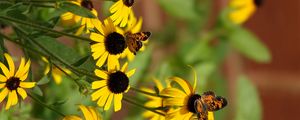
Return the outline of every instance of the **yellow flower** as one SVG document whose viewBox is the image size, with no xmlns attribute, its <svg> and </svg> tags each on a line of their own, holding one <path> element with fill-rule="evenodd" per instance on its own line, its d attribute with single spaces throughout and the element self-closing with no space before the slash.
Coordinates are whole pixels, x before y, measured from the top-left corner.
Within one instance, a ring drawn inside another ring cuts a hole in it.
<svg viewBox="0 0 300 120">
<path fill-rule="evenodd" d="M 152 96 L 148 95 L 145 96 L 151 100 L 148 100 L 145 104 L 146 107 L 152 108 L 156 108 L 163 107 L 163 98 L 159 97 Z M 151 120 L 165 120 L 165 116 L 160 115 L 156 113 L 150 111 L 146 111 L 143 113 L 143 117 L 148 118 Z M 155 79 L 154 80 L 154 81 L 158 90 L 159 94 L 161 93 L 164 88 L 162 84 L 159 80 Z M 156 91 L 148 88 L 142 88 L 142 90 L 150 93 L 156 93 Z M 158 111 L 165 114 L 166 114 L 167 110 L 166 111 L 160 110 L 162 111 Z"/>
<path fill-rule="evenodd" d="M 187 81 L 182 79 L 178 77 L 172 77 L 171 80 L 174 81 L 179 84 L 182 89 L 179 89 L 174 87 L 170 87 L 166 88 L 162 91 L 162 95 L 171 97 L 169 98 L 165 98 L 163 101 L 163 105 L 166 106 L 175 106 L 177 107 L 173 110 L 167 113 L 166 118 L 166 119 L 185 120 L 189 120 L 197 113 L 195 109 L 194 104 L 197 99 L 201 98 L 201 96 L 195 93 L 196 83 L 196 78 L 195 76 L 195 80 L 193 88 Z M 213 120 L 213 113 L 209 111 L 208 112 L 208 118 L 209 120 Z M 183 92 L 182 90 L 183 88 Z"/>
<path fill-rule="evenodd" d="M 89 106 L 79 105 L 79 107 L 82 112 L 84 116 L 85 120 L 102 120 L 101 116 L 100 115 L 96 109 L 95 107 Z M 78 116 L 74 115 L 70 115 L 65 117 L 64 116 L 63 120 L 82 120 L 82 118 Z"/>
<path fill-rule="evenodd" d="M 129 77 L 130 77 L 135 73 L 135 69 L 131 70 L 128 72 L 126 72 L 127 70 L 128 63 L 125 63 L 121 69 L 121 70 L 118 68 L 108 69 L 108 71 L 104 71 L 97 69 L 95 70 L 95 74 L 99 77 L 103 79 L 104 80 L 94 81 L 92 84 L 92 89 L 98 89 L 91 95 L 92 101 L 94 101 L 98 100 L 97 102 L 98 106 L 103 107 L 104 107 L 104 110 L 108 110 L 113 102 L 114 106 L 114 111 L 118 111 L 120 110 L 122 105 L 121 100 L 122 102 L 123 93 L 127 93 L 130 88 L 129 81 Z"/>
<path fill-rule="evenodd" d="M 231 0 L 229 5 L 232 10 L 233 11 L 229 13 L 229 17 L 232 22 L 236 24 L 241 24 L 245 22 L 256 10 L 256 8 L 260 6 L 262 4 L 262 0 Z"/>
<path fill-rule="evenodd" d="M 132 33 L 132 34 L 140 32 L 140 31 L 142 27 L 143 18 L 142 20 L 141 16 L 138 21 L 133 12 L 131 13 L 130 14 L 128 24 L 125 30 L 125 34 L 128 33 Z M 121 55 L 121 58 L 123 58 L 127 57 L 128 60 L 131 61 L 133 60 L 135 56 L 134 53 L 131 52 L 128 47 L 124 50 L 126 51 Z M 139 51 L 144 51 L 145 47 L 144 45 L 143 45 Z M 146 44 L 148 41 L 147 39 L 146 41 L 142 41 L 143 44 Z"/>
<path fill-rule="evenodd" d="M 61 84 L 62 78 L 62 77 L 64 74 L 60 69 L 54 66 L 52 66 L 52 76 L 56 84 L 59 84 L 57 85 Z M 44 71 L 44 75 L 47 75 L 49 73 L 50 69 L 50 65 L 48 60 L 44 57 L 42 57 L 42 60 L 47 64 L 45 69 Z M 65 68 L 61 68 L 68 74 L 69 74 L 73 73 L 69 70 Z"/>
<path fill-rule="evenodd" d="M 109 18 L 107 18 L 104 22 L 105 26 L 104 27 L 100 21 L 97 21 L 98 26 L 96 26 L 96 28 L 100 33 L 101 34 L 95 33 L 91 33 L 90 37 L 93 41 L 91 46 L 91 50 L 93 58 L 98 61 L 96 63 L 96 64 L 99 68 L 100 67 L 107 61 L 108 69 L 115 68 L 116 66 L 119 67 L 119 59 L 121 55 L 124 51 L 126 47 L 125 36 L 124 38 L 123 31 L 121 30 L 116 28 L 113 24 L 111 19 Z"/>
<path fill-rule="evenodd" d="M 21 58 L 21 62 L 19 67 L 15 74 L 15 66 L 13 60 L 10 55 L 5 53 L 4 55 L 8 64 L 8 68 L 2 63 L 0 61 L 0 67 L 3 73 L 4 74 L 0 74 L 0 89 L 2 89 L 1 93 L 0 94 L 0 103 L 8 96 L 5 109 L 7 110 L 8 109 L 12 106 L 17 104 L 18 102 L 18 95 L 20 95 L 23 99 L 24 100 L 27 96 L 27 94 L 24 88 L 32 88 L 35 86 L 36 82 L 25 82 L 23 81 L 27 78 L 30 65 L 30 61 L 29 59 L 26 63 L 25 58 Z"/>
<path fill-rule="evenodd" d="M 131 12 L 133 12 L 132 9 L 133 3 L 134 5 L 134 0 L 118 0 L 117 2 L 113 4 L 110 8 L 110 12 L 112 13 L 111 18 L 114 22 L 115 25 L 119 25 L 120 23 L 120 27 L 125 27 L 128 22 L 128 19 Z"/>
<path fill-rule="evenodd" d="M 61 15 L 61 20 L 62 24 L 67 26 L 71 25 L 75 25 L 76 23 L 80 22 L 81 27 L 79 28 L 75 34 L 78 35 L 82 34 L 84 30 L 86 32 L 84 33 L 89 33 L 89 29 L 93 29 L 96 25 L 94 21 L 99 19 L 95 18 L 90 18 L 84 17 L 74 14 L 70 12 L 67 12 Z M 72 1 L 70 2 L 79 6 L 81 6 L 91 11 L 92 14 L 97 17 L 98 15 L 97 11 L 94 9 L 92 1 L 88 0 L 79 0 L 75 1 Z"/>
</svg>

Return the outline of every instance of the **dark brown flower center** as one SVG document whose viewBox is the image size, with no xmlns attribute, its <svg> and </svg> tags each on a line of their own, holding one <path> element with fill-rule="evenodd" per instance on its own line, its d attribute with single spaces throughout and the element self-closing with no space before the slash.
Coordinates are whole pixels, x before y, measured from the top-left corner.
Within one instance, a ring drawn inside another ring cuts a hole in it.
<svg viewBox="0 0 300 120">
<path fill-rule="evenodd" d="M 191 95 L 188 100 L 188 103 L 187 107 L 190 112 L 197 113 L 195 109 L 195 102 L 196 100 L 201 98 L 201 96 L 197 94 L 193 94 L 195 95 Z"/>
<path fill-rule="evenodd" d="M 113 32 L 106 36 L 105 45 L 106 50 L 110 53 L 110 54 L 115 55 L 122 53 L 125 49 L 126 48 L 126 44 L 124 36 L 116 32 Z"/>
<path fill-rule="evenodd" d="M 15 90 L 19 87 L 21 80 L 20 79 L 15 77 L 12 77 L 6 81 L 6 87 L 10 90 Z"/>
<path fill-rule="evenodd" d="M 116 71 L 116 72 L 110 74 L 109 77 L 107 85 L 108 85 L 109 90 L 113 93 L 117 94 L 122 93 L 126 91 L 129 85 L 129 79 L 126 74 L 120 71 Z"/>
<path fill-rule="evenodd" d="M 81 6 L 86 8 L 90 10 L 94 9 L 93 8 L 93 3 L 89 0 L 84 0 L 81 2 Z"/>
<path fill-rule="evenodd" d="M 254 0 L 254 4 L 255 2 L 256 7 L 260 7 L 263 3 L 263 0 Z"/>
<path fill-rule="evenodd" d="M 127 7 L 131 7 L 134 3 L 134 0 L 123 0 L 123 2 Z"/>
</svg>

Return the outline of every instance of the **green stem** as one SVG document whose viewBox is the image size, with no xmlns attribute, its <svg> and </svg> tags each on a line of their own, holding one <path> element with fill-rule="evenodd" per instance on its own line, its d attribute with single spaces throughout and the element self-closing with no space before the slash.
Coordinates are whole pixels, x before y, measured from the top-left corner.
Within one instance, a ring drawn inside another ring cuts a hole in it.
<svg viewBox="0 0 300 120">
<path fill-rule="evenodd" d="M 131 88 L 129 89 L 143 94 L 152 96 L 157 97 L 166 98 L 170 98 L 170 96 L 166 96 L 160 95 L 153 93 L 147 92 L 133 87 L 129 87 Z"/>
<path fill-rule="evenodd" d="M 134 101 L 130 100 L 125 97 L 124 96 L 123 100 L 129 103 L 134 105 L 145 109 L 158 114 L 164 116 L 165 116 L 165 114 L 157 111 L 151 108 L 146 107 L 140 104 L 136 103 L 136 101 Z"/>
<path fill-rule="evenodd" d="M 58 61 L 63 64 L 68 68 L 76 73 L 88 76 L 89 77 L 96 79 L 100 79 L 100 78 L 91 73 L 90 72 L 75 68 L 75 67 L 67 63 L 66 61 L 55 54 L 51 52 L 51 51 L 46 48 L 41 44 L 38 42 L 33 38 L 29 38 L 27 33 L 22 29 L 16 26 L 15 26 L 18 30 L 24 34 L 24 38 L 25 37 L 29 40 L 31 41 L 45 52 L 52 57 Z"/>
<path fill-rule="evenodd" d="M 53 108 L 48 105 L 44 103 L 40 100 L 32 95 L 28 93 L 28 96 L 36 102 L 41 105 L 49 109 L 50 110 L 51 110 L 60 115 L 63 117 L 64 117 L 67 116 Z"/>
<path fill-rule="evenodd" d="M 47 28 L 48 27 L 41 26 L 33 23 L 29 23 L 25 21 L 23 21 L 9 17 L 5 16 L 0 16 L 0 19 L 9 21 L 14 22 L 18 24 L 20 24 L 25 25 L 31 27 L 35 29 L 37 29 L 41 31 L 48 32 L 55 34 L 67 36 L 73 38 L 82 40 L 90 42 L 92 42 L 92 40 L 88 38 L 77 36 L 75 35 L 62 32 Z"/>
<path fill-rule="evenodd" d="M 26 45 L 20 42 L 9 37 L 5 35 L 0 32 L 0 36 L 7 40 L 16 44 L 30 51 L 38 54 L 42 56 L 48 56 L 44 53 L 39 51 L 34 49 L 34 48 L 26 46 Z"/>
</svg>

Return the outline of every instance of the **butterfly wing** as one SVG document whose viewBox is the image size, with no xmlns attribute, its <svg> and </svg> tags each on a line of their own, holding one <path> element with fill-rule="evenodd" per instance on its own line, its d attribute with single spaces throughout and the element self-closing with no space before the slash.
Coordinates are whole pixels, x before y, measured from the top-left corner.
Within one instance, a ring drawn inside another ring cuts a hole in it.
<svg viewBox="0 0 300 120">
<path fill-rule="evenodd" d="M 216 111 L 223 108 L 227 105 L 227 101 L 224 97 L 218 96 L 215 95 L 214 92 L 210 91 L 206 92 L 204 92 L 201 96 L 201 98 L 207 106 L 207 110 L 210 111 Z"/>
</svg>

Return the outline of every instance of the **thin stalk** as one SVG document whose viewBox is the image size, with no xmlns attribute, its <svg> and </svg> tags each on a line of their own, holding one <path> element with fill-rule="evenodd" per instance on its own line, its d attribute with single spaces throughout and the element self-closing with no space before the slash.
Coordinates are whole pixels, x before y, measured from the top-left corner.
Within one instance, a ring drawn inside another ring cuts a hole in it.
<svg viewBox="0 0 300 120">
<path fill-rule="evenodd" d="M 46 104 L 42 102 L 42 101 L 28 93 L 28 96 L 36 102 L 41 105 L 49 109 L 50 110 L 51 110 L 60 115 L 63 117 L 67 116 L 66 115 L 60 112 Z"/>
<path fill-rule="evenodd" d="M 7 40 L 16 44 L 30 51 L 41 55 L 42 56 L 48 56 L 44 53 L 39 51 L 34 49 L 34 48 L 26 46 L 26 45 L 22 43 L 17 41 L 18 40 L 13 40 L 13 39 L 5 35 L 0 32 L 0 36 Z"/>
<path fill-rule="evenodd" d="M 39 47 L 45 52 L 55 59 L 63 64 L 68 68 L 74 72 L 78 73 L 79 74 L 85 75 L 95 79 L 99 79 L 99 77 L 95 76 L 95 75 L 83 70 L 75 68 L 75 67 L 69 64 L 63 59 L 56 55 L 46 48 L 41 44 L 34 39 L 35 38 L 30 38 L 28 37 L 26 32 L 20 28 L 16 26 L 15 27 L 26 36 L 23 37 L 25 37 L 29 40 L 30 40 Z"/>
<path fill-rule="evenodd" d="M 160 115 L 165 116 L 165 114 L 152 109 L 153 108 L 149 108 L 137 103 L 134 101 L 130 100 L 125 97 L 124 96 L 123 100 L 129 103 L 142 108 L 150 111 Z"/>
<path fill-rule="evenodd" d="M 130 87 L 130 90 L 132 90 L 143 94 L 152 96 L 157 97 L 166 98 L 170 98 L 170 96 L 159 95 L 154 93 L 152 93 L 145 91 L 132 87 Z"/>
<path fill-rule="evenodd" d="M 41 31 L 48 32 L 55 34 L 67 36 L 72 38 L 79 39 L 85 41 L 92 42 L 92 40 L 88 38 L 77 36 L 75 35 L 62 32 L 47 28 L 48 27 L 41 26 L 33 23 L 29 23 L 25 21 L 23 21 L 9 17 L 5 16 L 0 16 L 0 19 L 9 21 L 19 24 L 25 25 L 31 27 L 35 29 L 37 29 Z"/>
</svg>

